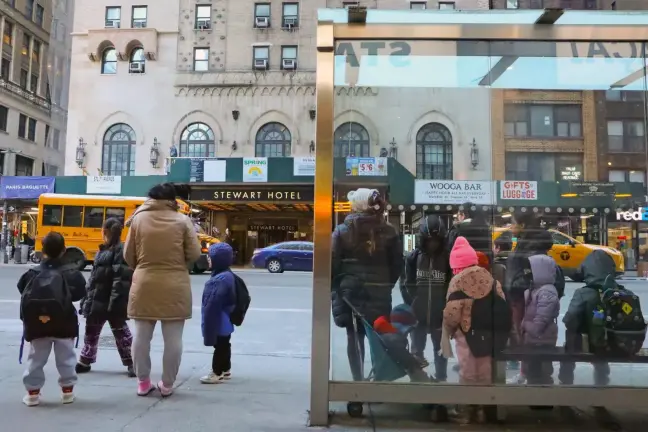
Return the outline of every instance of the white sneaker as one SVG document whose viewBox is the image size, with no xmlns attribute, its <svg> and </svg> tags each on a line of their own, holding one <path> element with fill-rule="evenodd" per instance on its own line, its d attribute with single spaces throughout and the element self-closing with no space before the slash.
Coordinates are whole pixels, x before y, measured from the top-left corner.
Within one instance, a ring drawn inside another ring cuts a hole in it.
<svg viewBox="0 0 648 432">
<path fill-rule="evenodd" d="M 30 407 L 39 405 L 40 403 L 40 393 L 34 394 L 29 394 L 29 393 L 23 397 L 23 402 L 25 405 Z"/>
<path fill-rule="evenodd" d="M 209 373 L 209 374 L 200 378 L 201 383 L 206 384 L 218 384 L 224 381 L 224 379 L 225 379 L 223 375 L 218 375 L 212 372 Z"/>
<path fill-rule="evenodd" d="M 74 402 L 75 400 L 75 396 L 72 390 L 64 389 L 63 393 L 62 394 L 62 403 L 65 404 L 70 404 Z"/>
<path fill-rule="evenodd" d="M 226 380 L 230 380 L 232 376 L 231 371 L 227 370 L 229 371 L 224 372 L 222 376 L 223 379 Z"/>
</svg>

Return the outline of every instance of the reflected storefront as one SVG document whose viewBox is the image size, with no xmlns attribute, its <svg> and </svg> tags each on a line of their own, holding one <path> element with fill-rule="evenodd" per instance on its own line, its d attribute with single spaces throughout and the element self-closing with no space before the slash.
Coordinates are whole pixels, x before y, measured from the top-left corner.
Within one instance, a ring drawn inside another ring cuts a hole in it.
<svg viewBox="0 0 648 432">
<path fill-rule="evenodd" d="M 637 207 L 639 208 L 626 210 L 618 209 L 609 215 L 608 230 L 608 245 L 621 251 L 624 256 L 627 269 L 637 270 L 638 276 L 645 277 L 648 271 L 648 213 L 645 207 Z"/>
<path fill-rule="evenodd" d="M 557 348 L 550 358 L 556 372 L 551 381 L 557 385 L 505 384 L 512 373 L 506 370 L 504 357 L 491 358 L 488 382 L 471 380 L 453 367 L 458 359 L 449 358 L 446 377 L 434 371 L 435 339 L 425 335 L 428 342 L 422 353 L 431 365 L 424 370 L 439 379 L 424 379 L 408 370 L 387 374 L 380 362 L 381 339 L 373 329 L 380 317 L 367 304 L 386 311 L 406 301 L 397 286 L 389 293 L 397 254 L 389 252 L 394 240 L 368 239 L 366 252 L 376 259 L 366 265 L 380 267 L 365 272 L 372 282 L 349 281 L 343 263 L 351 235 L 333 243 L 331 227 L 339 223 L 332 204 L 347 194 L 350 185 L 335 182 L 332 159 L 339 153 L 335 147 L 339 125 L 352 124 L 372 142 L 355 150 L 364 157 L 377 156 L 381 149 L 399 142 L 397 160 L 416 178 L 411 193 L 412 228 L 418 227 L 428 214 L 440 214 L 448 224 L 456 215 L 481 214 L 492 237 L 493 228 L 506 227 L 513 211 L 533 214 L 554 231 L 594 245 L 605 245 L 612 227 L 614 207 L 582 204 L 589 197 L 607 196 L 608 178 L 599 178 L 598 166 L 607 164 L 608 153 L 599 147 L 595 119 L 595 93 L 615 89 L 642 94 L 646 92 L 645 42 L 648 38 L 648 14 L 546 10 L 482 12 L 456 11 L 386 11 L 353 9 L 320 10 L 317 43 L 317 141 L 315 195 L 313 315 L 310 424 L 314 426 L 327 425 L 331 402 L 382 402 L 422 404 L 535 405 L 641 406 L 647 391 L 628 374 L 636 374 L 635 359 L 610 361 L 611 373 L 605 379 L 587 372 L 566 380 L 568 366 L 558 374 L 560 361 L 589 363 L 588 352 L 575 359 Z M 531 192 L 513 187 L 504 192 L 495 185 L 503 180 L 550 182 L 564 205 L 501 206 L 500 200 L 537 199 Z M 358 319 L 344 322 L 332 318 L 331 299 L 344 291 L 348 293 L 363 291 L 363 304 L 349 299 L 347 312 Z M 408 233 L 398 232 L 399 250 L 410 250 L 418 242 Z M 565 329 L 560 321 L 556 348 L 565 344 Z M 571 193 L 562 193 L 555 183 L 568 183 Z M 575 244 L 565 239 L 566 256 Z M 362 235 L 365 219 L 354 235 Z M 512 110 L 512 104 L 527 108 Z M 381 225 L 382 234 L 391 229 Z M 452 341 L 456 355 L 462 355 Z"/>
</svg>

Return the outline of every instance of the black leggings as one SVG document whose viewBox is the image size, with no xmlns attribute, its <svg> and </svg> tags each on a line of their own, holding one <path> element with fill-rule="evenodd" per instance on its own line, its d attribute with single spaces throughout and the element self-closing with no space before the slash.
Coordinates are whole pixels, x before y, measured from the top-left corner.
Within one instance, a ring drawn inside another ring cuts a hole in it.
<svg viewBox="0 0 648 432">
<path fill-rule="evenodd" d="M 363 367 L 365 355 L 365 331 L 361 323 L 358 323 L 357 332 L 354 328 L 352 324 L 346 327 L 347 337 L 347 355 L 352 375 L 354 381 L 364 381 L 363 371 Z"/>
</svg>

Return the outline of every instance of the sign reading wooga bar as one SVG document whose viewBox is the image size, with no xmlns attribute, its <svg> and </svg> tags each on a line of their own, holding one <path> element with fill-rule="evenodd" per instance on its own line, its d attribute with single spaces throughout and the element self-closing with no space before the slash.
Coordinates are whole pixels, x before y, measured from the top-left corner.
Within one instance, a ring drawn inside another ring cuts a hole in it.
<svg viewBox="0 0 648 432">
<path fill-rule="evenodd" d="M 496 187 L 494 182 L 490 181 L 433 180 L 417 180 L 415 183 L 415 204 L 449 204 L 460 205 L 468 202 L 475 204 L 491 205 L 496 204 L 494 200 Z"/>
</svg>

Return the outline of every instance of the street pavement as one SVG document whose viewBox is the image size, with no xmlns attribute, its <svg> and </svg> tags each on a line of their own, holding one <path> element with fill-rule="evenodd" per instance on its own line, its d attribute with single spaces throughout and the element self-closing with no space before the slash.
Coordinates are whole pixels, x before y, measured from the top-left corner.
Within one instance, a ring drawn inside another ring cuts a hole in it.
<svg viewBox="0 0 648 432">
<path fill-rule="evenodd" d="M 14 424 L 26 431 L 47 430 L 57 432 L 72 429 L 98 432 L 199 431 L 210 430 L 288 432 L 305 430 L 309 405 L 312 278 L 311 273 L 289 273 L 275 275 L 256 270 L 239 270 L 251 292 L 253 303 L 244 325 L 236 330 L 233 340 L 233 379 L 225 384 L 210 386 L 200 384 L 199 377 L 208 372 L 213 349 L 203 346 L 200 327 L 200 298 L 207 275 L 192 275 L 194 318 L 186 323 L 184 337 L 184 354 L 175 395 L 163 401 L 155 394 L 145 398 L 135 396 L 136 381 L 126 377 L 107 325 L 102 335 L 98 360 L 91 373 L 81 376 L 76 388 L 77 400 L 73 405 L 60 405 L 56 370 L 52 359 L 46 369 L 48 381 L 43 391 L 43 403 L 37 408 L 27 408 L 20 402 L 24 391 L 21 378 L 24 366 L 17 362 L 22 329 L 18 316 L 19 297 L 15 283 L 28 266 L 0 265 L 0 342 L 4 348 L 0 353 L 0 383 L 4 386 L 0 396 L 0 409 L 5 425 Z M 332 404 L 331 408 L 335 413 L 333 431 L 390 430 L 455 430 L 455 426 L 429 425 L 419 407 L 375 406 L 368 418 L 357 420 L 346 417 L 344 404 Z M 512 411 L 506 429 L 512 431 L 543 430 L 573 430 L 573 424 L 564 424 L 553 415 L 526 412 Z M 332 333 L 332 377 L 336 380 L 350 380 L 344 331 L 334 327 Z M 648 374 L 643 366 L 612 365 L 612 379 L 615 384 L 648 386 Z M 159 378 L 163 345 L 159 329 L 152 344 L 153 379 Z M 627 281 L 626 286 L 641 295 L 643 305 L 648 305 L 648 281 Z M 591 366 L 578 365 L 577 383 L 591 384 Z M 588 413 L 583 413 L 579 426 L 592 431 L 599 430 Z M 563 312 L 577 284 L 568 283 L 562 307 Z M 394 305 L 401 301 L 398 290 L 394 290 Z M 426 355 L 432 359 L 432 346 L 428 344 Z M 456 382 L 458 378 L 452 371 L 448 381 Z M 0 431 L 14 429 L 1 427 Z"/>
</svg>

